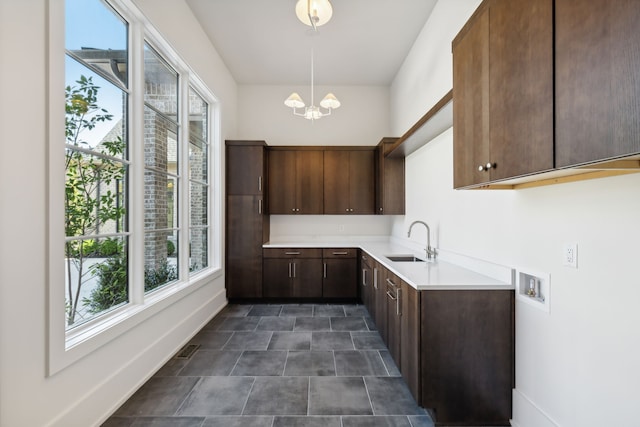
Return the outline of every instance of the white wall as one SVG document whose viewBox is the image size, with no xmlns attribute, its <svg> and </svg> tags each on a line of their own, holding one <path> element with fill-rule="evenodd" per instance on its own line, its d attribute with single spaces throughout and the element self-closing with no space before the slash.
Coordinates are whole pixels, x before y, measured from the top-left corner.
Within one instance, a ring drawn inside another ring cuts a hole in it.
<svg viewBox="0 0 640 427">
<path fill-rule="evenodd" d="M 303 118 L 294 116 L 291 109 L 284 105 L 284 101 L 293 91 L 298 92 L 308 106 L 311 99 L 309 86 L 274 86 L 240 85 L 238 89 L 238 135 L 240 139 L 255 139 L 264 140 L 270 145 L 375 145 L 389 132 L 389 88 L 380 86 L 315 86 L 315 102 L 317 106 L 324 95 L 330 92 L 334 93 L 342 105 L 329 116 L 312 122 Z"/>
<path fill-rule="evenodd" d="M 640 378 L 640 311 L 636 308 L 640 295 L 640 279 L 636 267 L 640 229 L 637 224 L 640 217 L 640 174 L 514 191 L 452 191 L 452 133 L 451 129 L 406 159 L 407 213 L 394 224 L 393 234 L 402 238 L 410 221 L 423 218 L 437 230 L 437 247 L 513 267 L 551 273 L 550 313 L 516 302 L 516 383 L 513 424 L 522 427 L 568 427 L 637 426 L 640 397 L 637 388 Z M 476 0 L 440 0 L 392 87 L 392 130 L 405 129 L 432 106 L 451 86 L 451 39 L 480 2 Z M 578 269 L 563 267 L 561 255 L 564 243 L 578 243 Z"/>
<path fill-rule="evenodd" d="M 48 95 L 47 45 L 49 38 L 46 0 L 0 1 L 0 51 L 5 59 L 0 70 L 0 125 L 2 131 L 0 158 L 0 278 L 0 425 L 10 427 L 62 426 L 81 427 L 97 425 L 116 408 L 218 310 L 225 304 L 223 276 L 211 278 L 194 292 L 184 294 L 172 304 L 129 331 L 121 335 L 55 375 L 46 377 L 48 316 L 47 311 L 47 287 L 61 282 L 62 278 L 48 277 L 48 229 L 47 177 L 48 149 L 59 150 L 60 140 L 49 140 L 47 121 L 62 121 L 64 117 L 48 117 Z M 223 137 L 235 133 L 236 89 L 234 82 L 183 1 L 139 0 L 140 4 L 162 32 L 219 98 L 222 110 Z M 60 1 L 51 0 L 50 6 L 59 19 L 53 23 L 52 31 L 59 36 L 63 26 Z M 53 79 L 63 82 L 64 65 L 52 71 Z M 65 102 L 62 83 L 51 100 Z M 51 52 L 52 58 L 63 58 L 64 46 L 60 43 L 59 50 Z"/>
<path fill-rule="evenodd" d="M 270 145 L 365 145 L 374 146 L 385 136 L 389 136 L 389 88 L 377 86 L 315 86 L 316 104 L 328 92 L 333 92 L 342 104 L 331 116 L 312 122 L 293 115 L 290 108 L 284 106 L 284 100 L 294 91 L 298 92 L 306 103 L 310 103 L 310 86 L 265 86 L 241 85 L 238 89 L 238 139 L 264 140 Z M 301 216 L 287 215 L 285 216 L 271 216 L 271 240 L 338 238 L 347 236 L 378 235 L 389 235 L 391 228 L 390 217 L 376 216 L 361 216 L 325 215 Z"/>
</svg>

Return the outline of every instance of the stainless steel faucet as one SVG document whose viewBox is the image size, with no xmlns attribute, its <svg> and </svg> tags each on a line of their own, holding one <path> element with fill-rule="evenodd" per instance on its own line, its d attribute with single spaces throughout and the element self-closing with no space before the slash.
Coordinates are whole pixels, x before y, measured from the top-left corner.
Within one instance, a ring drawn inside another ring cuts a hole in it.
<svg viewBox="0 0 640 427">
<path fill-rule="evenodd" d="M 407 235 L 407 237 L 410 237 L 412 228 L 416 224 L 421 224 L 425 226 L 427 231 L 427 243 L 426 250 L 425 248 L 427 258 L 430 259 L 433 257 L 435 259 L 437 255 L 437 251 L 435 249 L 431 248 L 430 241 L 430 229 L 428 225 L 424 222 L 422 221 L 415 221 L 410 224 Z"/>
</svg>

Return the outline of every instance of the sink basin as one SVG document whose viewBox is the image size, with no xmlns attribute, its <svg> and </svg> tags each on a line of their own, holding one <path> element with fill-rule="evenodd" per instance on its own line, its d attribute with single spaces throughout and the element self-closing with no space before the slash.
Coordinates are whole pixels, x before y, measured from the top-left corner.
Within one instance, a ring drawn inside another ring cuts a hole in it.
<svg viewBox="0 0 640 427">
<path fill-rule="evenodd" d="M 424 260 L 418 258 L 413 255 L 409 254 L 399 254 L 397 255 L 387 255 L 386 258 L 394 262 L 424 262 Z"/>
</svg>

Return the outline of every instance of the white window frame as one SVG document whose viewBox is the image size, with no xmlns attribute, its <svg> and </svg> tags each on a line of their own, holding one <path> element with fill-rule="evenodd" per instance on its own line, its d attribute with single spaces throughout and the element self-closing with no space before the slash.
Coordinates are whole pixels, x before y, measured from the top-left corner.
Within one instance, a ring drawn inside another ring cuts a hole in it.
<svg viewBox="0 0 640 427">
<path fill-rule="evenodd" d="M 48 275 L 46 280 L 48 321 L 47 360 L 47 376 L 53 375 L 150 318 L 201 287 L 222 276 L 222 181 L 220 111 L 219 103 L 211 91 L 130 0 L 106 0 L 110 5 L 129 22 L 128 48 L 130 65 L 128 123 L 129 142 L 129 190 L 127 194 L 129 222 L 129 303 L 108 312 L 66 332 L 65 306 L 64 249 L 64 159 L 61 155 L 60 140 L 64 138 L 65 22 L 64 3 L 53 0 L 48 0 L 49 45 L 48 54 L 48 163 L 49 186 L 48 191 Z M 178 280 L 145 295 L 144 290 L 144 171 L 143 123 L 144 111 L 144 44 L 146 40 L 180 75 L 180 112 L 179 141 L 181 152 L 179 203 L 179 249 L 180 275 Z M 193 274 L 189 272 L 188 248 L 189 236 L 189 201 L 187 167 L 189 144 L 188 125 L 188 97 L 189 85 L 208 103 L 208 122 L 209 150 L 208 154 L 209 202 L 208 267 Z"/>
</svg>

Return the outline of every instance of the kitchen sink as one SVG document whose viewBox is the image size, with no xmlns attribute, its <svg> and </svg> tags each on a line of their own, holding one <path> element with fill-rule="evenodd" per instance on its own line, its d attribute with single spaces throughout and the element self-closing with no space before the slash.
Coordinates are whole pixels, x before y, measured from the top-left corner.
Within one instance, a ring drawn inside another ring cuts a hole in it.
<svg viewBox="0 0 640 427">
<path fill-rule="evenodd" d="M 414 255 L 408 254 L 399 254 L 397 255 L 387 255 L 386 258 L 394 262 L 424 262 L 424 260 L 416 257 Z"/>
</svg>

